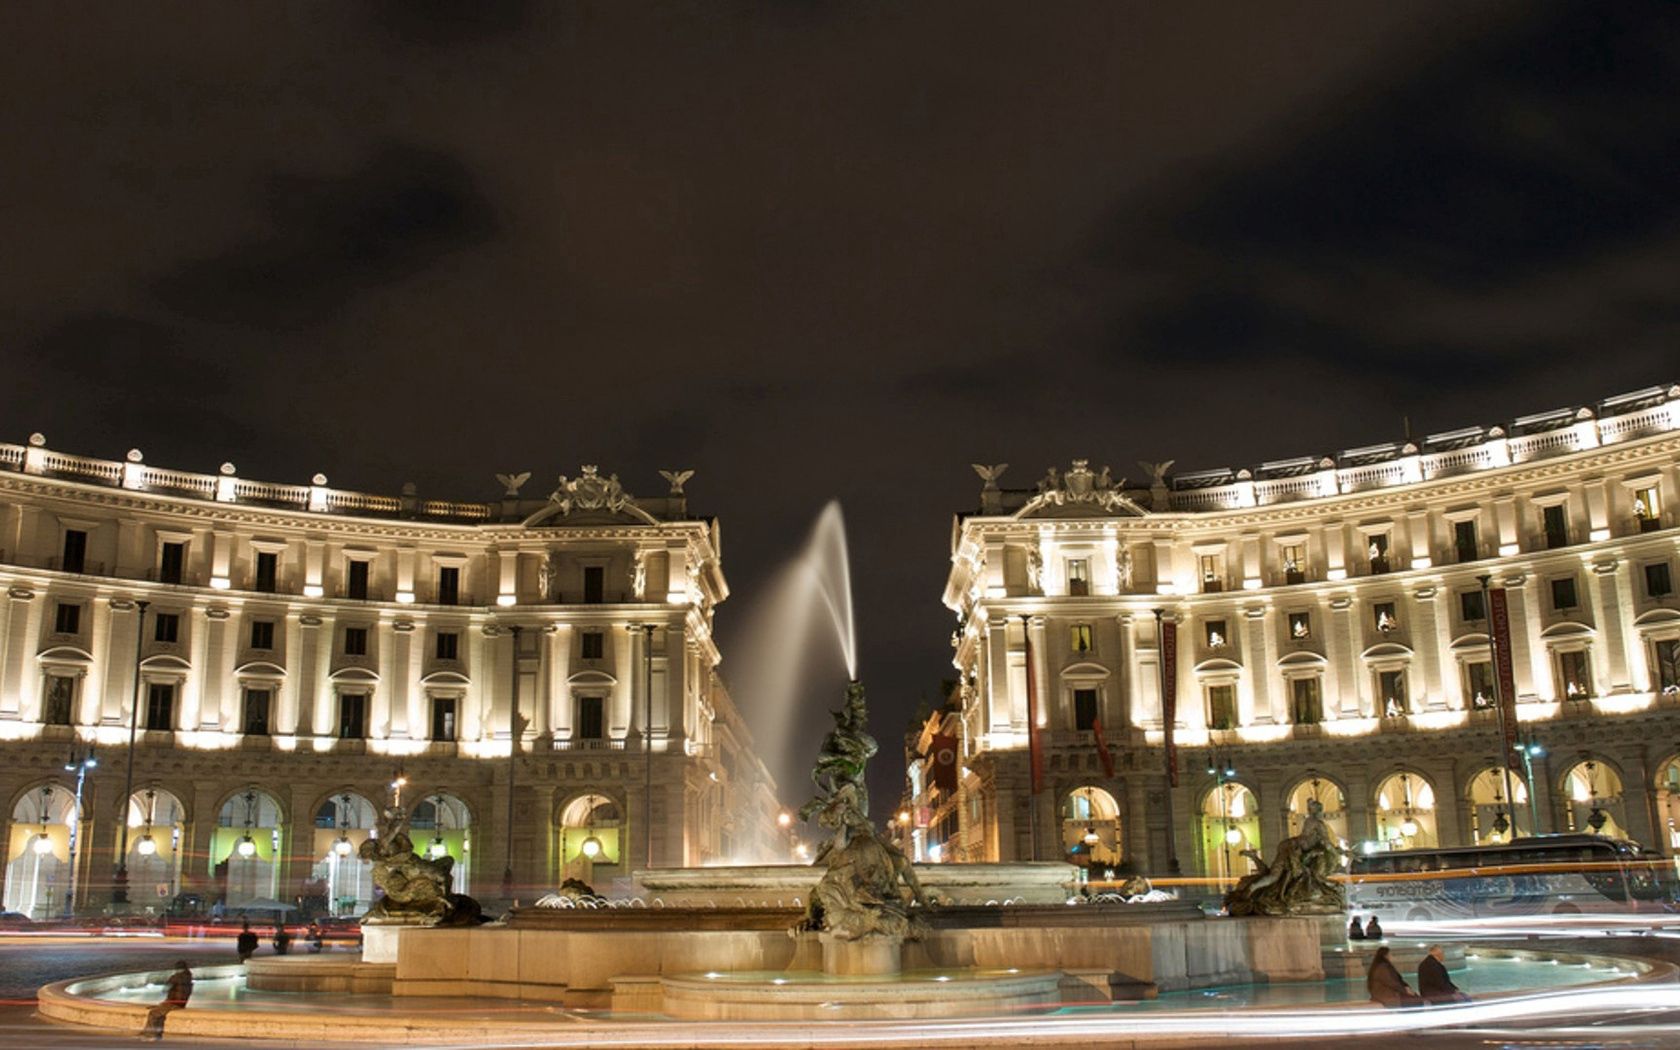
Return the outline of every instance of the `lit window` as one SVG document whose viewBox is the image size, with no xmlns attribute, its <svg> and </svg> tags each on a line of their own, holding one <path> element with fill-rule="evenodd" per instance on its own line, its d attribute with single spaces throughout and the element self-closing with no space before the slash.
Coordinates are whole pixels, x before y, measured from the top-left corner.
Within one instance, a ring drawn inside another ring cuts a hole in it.
<svg viewBox="0 0 1680 1050">
<path fill-rule="evenodd" d="M 1367 545 L 1366 551 L 1371 573 L 1387 573 L 1390 569 L 1388 558 L 1389 544 L 1389 537 L 1387 533 L 1373 533 L 1366 536 Z"/>
<path fill-rule="evenodd" d="M 1474 710 L 1482 710 L 1492 707 L 1495 701 L 1495 689 L 1493 669 L 1490 661 L 1482 660 L 1464 663 L 1465 683 L 1465 691 L 1470 707 Z"/>
<path fill-rule="evenodd" d="M 1651 531 L 1661 528 L 1661 510 L 1659 490 L 1654 486 L 1636 490 L 1633 494 L 1632 507 L 1634 516 L 1641 531 Z"/>
<path fill-rule="evenodd" d="M 1074 596 L 1083 596 L 1089 594 L 1089 559 L 1072 559 L 1066 562 L 1068 586 L 1068 594 Z"/>
<path fill-rule="evenodd" d="M 1071 628 L 1071 649 L 1077 653 L 1089 653 L 1093 650 L 1092 633 L 1092 626 L 1088 624 L 1073 624 Z"/>
<path fill-rule="evenodd" d="M 1378 672 L 1378 691 L 1384 717 L 1396 717 L 1409 711 L 1404 672 L 1399 670 Z"/>
<path fill-rule="evenodd" d="M 1391 602 L 1376 603 L 1373 607 L 1374 625 L 1381 632 L 1387 633 L 1398 629 L 1399 625 L 1395 603 Z"/>
<path fill-rule="evenodd" d="M 1288 614 L 1288 628 L 1291 639 L 1298 640 L 1305 640 L 1311 638 L 1311 618 L 1309 612 L 1297 612 Z"/>
<path fill-rule="evenodd" d="M 1209 620 L 1204 623 L 1205 637 L 1205 642 L 1208 648 L 1216 650 L 1226 648 L 1228 636 L 1226 621 L 1222 620 Z"/>
<path fill-rule="evenodd" d="M 1205 592 L 1218 592 L 1223 590 L 1223 574 L 1220 556 L 1211 554 L 1199 556 L 1199 567 L 1201 583 L 1201 590 Z"/>
<path fill-rule="evenodd" d="M 1590 661 L 1587 653 L 1582 649 L 1557 653 L 1558 693 L 1566 699 L 1583 699 L 1593 695 Z"/>
<path fill-rule="evenodd" d="M 1305 573 L 1306 563 L 1304 546 L 1300 544 L 1288 544 L 1281 547 L 1281 554 L 1286 584 L 1296 584 L 1305 582 Z"/>
</svg>

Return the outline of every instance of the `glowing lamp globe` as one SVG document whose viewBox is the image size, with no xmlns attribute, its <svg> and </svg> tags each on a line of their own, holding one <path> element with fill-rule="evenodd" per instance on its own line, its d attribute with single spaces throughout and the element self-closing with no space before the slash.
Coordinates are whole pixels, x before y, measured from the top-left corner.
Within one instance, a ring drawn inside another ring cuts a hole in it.
<svg viewBox="0 0 1680 1050">
<path fill-rule="evenodd" d="M 592 860 L 600 855 L 602 851 L 602 843 L 597 837 L 590 835 L 581 843 L 581 851 L 584 856 Z"/>
<path fill-rule="evenodd" d="M 247 859 L 256 855 L 257 848 L 252 838 L 248 835 L 241 838 L 237 845 L 237 851 L 240 856 Z"/>
<path fill-rule="evenodd" d="M 1236 828 L 1231 828 L 1226 831 L 1225 836 L 1225 841 L 1231 845 L 1237 845 L 1243 840 L 1242 832 Z"/>
<path fill-rule="evenodd" d="M 1404 836 L 1409 837 L 1414 836 L 1417 832 L 1419 828 L 1418 824 L 1413 820 L 1407 817 L 1400 825 L 1400 830 Z"/>
<path fill-rule="evenodd" d="M 136 847 L 138 853 L 144 856 L 151 856 L 156 854 L 157 850 L 157 845 L 153 837 L 149 834 L 145 834 L 139 840 Z"/>
<path fill-rule="evenodd" d="M 1082 839 L 1087 846 L 1096 846 L 1100 841 L 1100 836 L 1094 828 L 1088 826 Z"/>
<path fill-rule="evenodd" d="M 334 842 L 333 849 L 340 857 L 349 856 L 354 848 L 346 836 L 342 836 Z"/>
<path fill-rule="evenodd" d="M 780 827 L 785 828 L 789 827 L 792 823 L 793 818 L 790 813 L 783 811 L 777 815 L 777 822 Z"/>
<path fill-rule="evenodd" d="M 428 856 L 433 859 L 440 859 L 448 853 L 446 844 L 442 838 L 438 837 L 429 844 L 427 852 Z"/>
<path fill-rule="evenodd" d="M 32 842 L 31 847 L 34 852 L 39 855 L 45 855 L 51 852 L 53 848 L 52 840 L 46 833 L 39 833 Z"/>
</svg>

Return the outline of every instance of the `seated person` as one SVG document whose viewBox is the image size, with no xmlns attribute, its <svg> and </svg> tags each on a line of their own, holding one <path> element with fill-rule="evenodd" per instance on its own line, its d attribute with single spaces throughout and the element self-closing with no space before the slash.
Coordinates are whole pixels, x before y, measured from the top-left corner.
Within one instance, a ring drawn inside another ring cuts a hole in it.
<svg viewBox="0 0 1680 1050">
<path fill-rule="evenodd" d="M 1452 980 L 1444 962 L 1444 949 L 1439 945 L 1432 945 L 1418 967 L 1418 992 L 1425 1002 L 1432 1004 L 1445 1004 L 1471 1001 L 1469 996 L 1458 988 Z"/>
</svg>

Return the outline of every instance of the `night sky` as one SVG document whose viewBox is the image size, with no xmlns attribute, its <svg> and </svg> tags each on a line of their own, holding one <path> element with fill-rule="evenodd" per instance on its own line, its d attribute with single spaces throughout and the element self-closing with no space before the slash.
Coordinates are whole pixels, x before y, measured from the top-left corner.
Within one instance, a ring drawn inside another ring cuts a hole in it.
<svg viewBox="0 0 1680 1050">
<path fill-rule="evenodd" d="M 531 491 L 585 462 L 619 474 L 632 493 L 661 494 L 657 468 L 691 468 L 690 509 L 722 518 L 732 598 L 718 612 L 727 675 L 756 725 L 772 705 L 797 705 L 801 751 L 777 770 L 792 804 L 843 673 L 819 659 L 805 697 L 748 696 L 730 654 L 746 652 L 753 604 L 829 498 L 841 499 L 850 525 L 862 664 L 885 757 L 874 771 L 878 817 L 898 794 L 900 730 L 949 671 L 950 614 L 940 606 L 952 514 L 977 502 L 971 462 L 1012 463 L 1006 486 L 1083 456 L 1137 479 L 1136 459 L 1176 459 L 1180 470 L 1323 452 L 1441 429 L 1584 402 L 1680 376 L 1680 12 L 1668 4 L 1291 3 L 1027 5 L 803 2 L 543 5 L 440 1 L 360 4 L 12 3 L 0 8 L 0 334 L 4 439 L 45 431 L 53 448 L 115 458 L 135 445 L 155 464 L 297 483 L 322 470 L 335 486 L 393 493 L 408 479 L 432 497 L 496 498 L 495 472 L 534 470 Z"/>
</svg>

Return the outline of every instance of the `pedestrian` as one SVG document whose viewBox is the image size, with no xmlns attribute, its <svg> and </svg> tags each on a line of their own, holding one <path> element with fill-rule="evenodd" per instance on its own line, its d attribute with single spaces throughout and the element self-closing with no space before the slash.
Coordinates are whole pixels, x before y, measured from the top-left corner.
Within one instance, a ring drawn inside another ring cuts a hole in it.
<svg viewBox="0 0 1680 1050">
<path fill-rule="evenodd" d="M 1423 1000 L 1433 1005 L 1470 1002 L 1471 998 L 1454 984 L 1445 965 L 1445 955 L 1443 947 L 1437 944 L 1429 947 L 1418 968 L 1418 993 Z"/>
<path fill-rule="evenodd" d="M 1363 927 L 1358 916 L 1354 915 L 1351 919 L 1348 927 L 1347 934 L 1349 940 L 1365 940 L 1365 935 Z"/>
<path fill-rule="evenodd" d="M 1382 940 L 1385 935 L 1376 915 L 1374 914 L 1370 916 L 1365 928 L 1364 937 L 1367 940 Z"/>
<path fill-rule="evenodd" d="M 251 928 L 248 917 L 243 922 L 241 931 L 237 937 L 236 946 L 239 959 L 242 964 L 248 961 L 258 948 L 259 944 L 259 938 Z"/>
<path fill-rule="evenodd" d="M 180 960 L 175 965 L 175 969 L 168 979 L 163 1000 L 148 1009 L 145 1025 L 140 1036 L 153 1041 L 161 1040 L 166 1015 L 176 1010 L 185 1008 L 193 992 L 193 975 L 186 961 Z"/>
<path fill-rule="evenodd" d="M 273 939 L 273 947 L 276 954 L 283 955 L 288 954 L 291 938 L 282 921 L 277 922 Z"/>
<path fill-rule="evenodd" d="M 1406 983 L 1403 977 L 1390 959 L 1390 950 L 1386 945 L 1377 949 L 1367 975 L 1367 989 L 1372 1000 L 1390 1008 L 1419 1006 L 1424 1002 Z"/>
<path fill-rule="evenodd" d="M 324 934 L 317 921 L 311 920 L 307 929 L 306 937 L 310 944 L 310 952 L 315 953 L 321 952 L 324 946 Z"/>
</svg>

